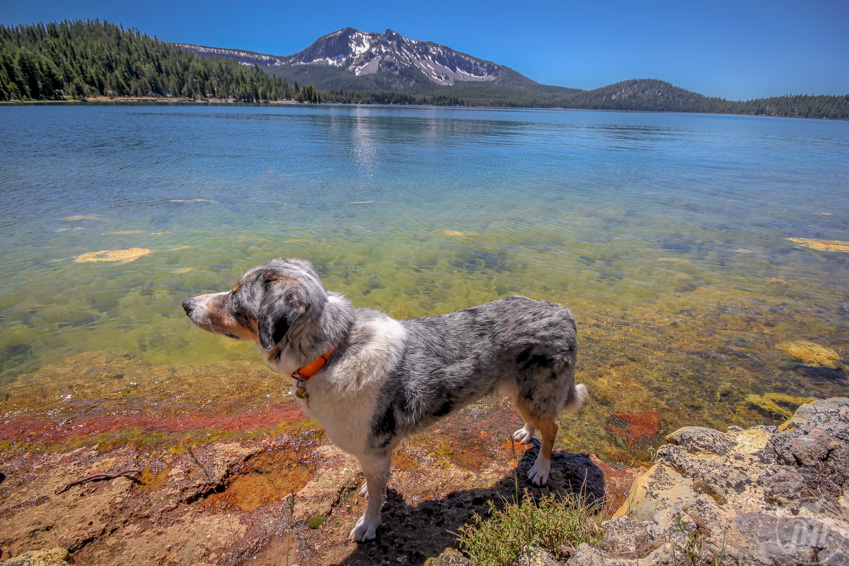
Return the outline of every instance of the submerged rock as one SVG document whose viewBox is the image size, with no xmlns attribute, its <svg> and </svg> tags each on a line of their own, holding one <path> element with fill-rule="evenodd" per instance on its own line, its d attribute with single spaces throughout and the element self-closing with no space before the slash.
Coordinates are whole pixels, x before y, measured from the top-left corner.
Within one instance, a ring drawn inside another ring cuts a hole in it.
<svg viewBox="0 0 849 566">
<path fill-rule="evenodd" d="M 833 369 L 840 369 L 842 365 L 840 357 L 835 351 L 815 343 L 807 341 L 793 341 L 778 344 L 778 348 L 782 350 L 786 353 L 794 360 L 810 366 L 819 367 L 827 367 Z"/>
<path fill-rule="evenodd" d="M 124 250 L 103 250 L 95 252 L 89 252 L 79 255 L 74 261 L 78 263 L 86 263 L 106 261 L 107 262 L 113 262 L 128 263 L 153 252 L 152 250 L 144 248 L 132 248 Z"/>
<path fill-rule="evenodd" d="M 788 422 L 780 427 L 729 428 L 725 433 L 702 427 L 686 427 L 673 432 L 659 451 L 653 467 L 636 479 L 627 500 L 611 520 L 604 523 L 605 539 L 596 549 L 582 544 L 568 563 L 572 565 L 616 564 L 625 565 L 672 564 L 691 556 L 695 563 L 752 564 L 849 564 L 849 398 L 833 398 L 802 405 Z"/>
<path fill-rule="evenodd" d="M 849 253 L 849 242 L 820 240 L 801 238 L 787 238 L 791 241 L 818 251 L 836 251 Z"/>
<path fill-rule="evenodd" d="M 609 419 L 606 428 L 624 440 L 630 448 L 646 448 L 656 445 L 663 420 L 661 414 L 656 412 L 647 412 L 636 414 L 623 411 L 615 411 Z"/>
<path fill-rule="evenodd" d="M 747 395 L 746 401 L 769 412 L 780 415 L 786 418 L 790 418 L 794 413 L 787 406 L 798 407 L 806 403 L 811 403 L 815 399 L 804 397 L 799 397 L 778 393 L 766 393 L 760 396 L 753 394 Z"/>
</svg>

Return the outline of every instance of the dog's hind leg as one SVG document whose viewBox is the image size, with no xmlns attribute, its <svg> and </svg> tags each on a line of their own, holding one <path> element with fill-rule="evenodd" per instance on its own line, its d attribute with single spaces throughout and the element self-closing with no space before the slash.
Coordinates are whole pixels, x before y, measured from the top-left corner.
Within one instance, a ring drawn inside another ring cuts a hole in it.
<svg viewBox="0 0 849 566">
<path fill-rule="evenodd" d="M 361 458 L 360 462 L 367 480 L 366 486 L 369 500 L 366 510 L 349 534 L 349 540 L 361 542 L 374 539 L 376 531 L 381 521 L 381 509 L 385 499 L 386 489 L 391 473 L 391 453 L 377 457 Z"/>
<path fill-rule="evenodd" d="M 512 437 L 514 440 L 523 444 L 528 444 L 530 443 L 536 429 L 525 421 L 523 428 L 517 430 L 513 433 Z"/>
<path fill-rule="evenodd" d="M 510 396 L 512 400 L 513 405 L 520 414 L 524 422 L 524 426 L 512 433 L 512 439 L 523 444 L 529 444 L 534 435 L 535 429 L 530 423 L 527 417 L 527 413 L 521 408 L 519 401 L 519 390 L 514 386 L 502 386 L 499 392 Z"/>
<path fill-rule="evenodd" d="M 529 442 L 535 428 L 540 431 L 542 438 L 542 444 L 534 464 L 528 473 L 528 479 L 533 483 L 541 486 L 546 484 L 549 476 L 551 459 L 554 443 L 558 428 L 554 417 L 539 417 L 535 415 L 519 402 L 515 402 L 515 406 L 526 424 L 524 428 L 514 432 L 514 438 L 525 431 L 530 431 Z"/>
<path fill-rule="evenodd" d="M 558 426 L 553 418 L 544 419 L 536 423 L 542 435 L 542 444 L 534 464 L 528 473 L 528 477 L 529 481 L 537 485 L 541 486 L 546 484 L 549 476 L 552 452 L 556 435 L 558 430 Z"/>
</svg>

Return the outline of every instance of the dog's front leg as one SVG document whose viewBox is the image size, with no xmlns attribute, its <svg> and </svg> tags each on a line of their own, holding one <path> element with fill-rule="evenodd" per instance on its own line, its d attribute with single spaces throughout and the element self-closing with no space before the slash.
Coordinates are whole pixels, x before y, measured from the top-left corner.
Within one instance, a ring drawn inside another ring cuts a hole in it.
<svg viewBox="0 0 849 566">
<path fill-rule="evenodd" d="M 350 533 L 349 540 L 356 541 L 367 541 L 375 538 L 375 532 L 381 521 L 381 511 L 385 498 L 386 489 L 391 473 L 391 454 L 379 457 L 361 458 L 360 462 L 367 481 L 366 485 L 368 492 L 368 504 L 366 510 Z"/>
</svg>

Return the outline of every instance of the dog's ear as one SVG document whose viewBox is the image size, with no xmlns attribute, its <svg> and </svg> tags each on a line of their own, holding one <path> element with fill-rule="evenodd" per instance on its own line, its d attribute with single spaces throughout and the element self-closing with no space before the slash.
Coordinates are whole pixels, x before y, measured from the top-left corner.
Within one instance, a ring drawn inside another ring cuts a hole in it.
<svg viewBox="0 0 849 566">
<path fill-rule="evenodd" d="M 265 283 L 265 291 L 257 313 L 257 328 L 260 344 L 266 350 L 270 350 L 281 341 L 293 323 L 306 312 L 309 307 L 305 294 L 305 290 L 299 283 L 288 278 L 276 278 L 272 276 Z"/>
</svg>

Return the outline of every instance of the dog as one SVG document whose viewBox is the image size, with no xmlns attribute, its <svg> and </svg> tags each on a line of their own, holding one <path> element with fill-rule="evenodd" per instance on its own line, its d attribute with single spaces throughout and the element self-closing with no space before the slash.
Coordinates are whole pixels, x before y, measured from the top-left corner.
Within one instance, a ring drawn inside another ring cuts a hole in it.
<svg viewBox="0 0 849 566">
<path fill-rule="evenodd" d="M 230 291 L 191 297 L 181 304 L 194 325 L 211 332 L 258 343 L 270 364 L 279 372 L 296 380 L 295 393 L 308 415 L 322 425 L 332 443 L 358 458 L 367 481 L 360 493 L 369 498 L 367 508 L 350 533 L 349 540 L 364 541 L 375 538 L 390 472 L 392 450 L 406 437 L 425 428 L 445 416 L 495 391 L 510 395 L 525 424 L 512 435 L 518 442 L 529 443 L 537 428 L 542 436 L 541 448 L 527 478 L 534 484 L 544 485 L 549 477 L 551 455 L 558 427 L 555 419 L 561 411 L 577 411 L 588 397 L 586 386 L 573 384 L 577 349 L 577 325 L 568 307 L 515 295 L 468 309 L 434 317 L 397 320 L 375 310 L 356 308 L 339 293 L 326 291 L 312 263 L 298 259 L 276 259 L 247 271 Z"/>
</svg>

